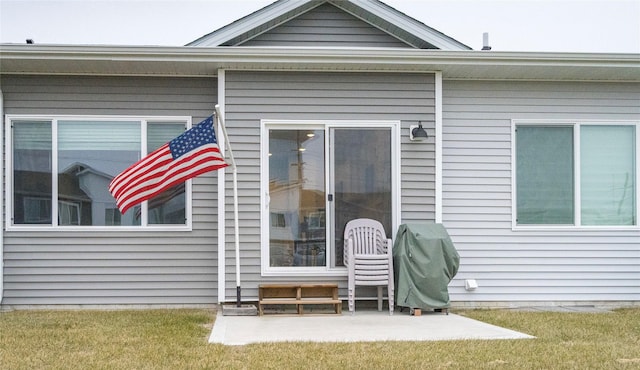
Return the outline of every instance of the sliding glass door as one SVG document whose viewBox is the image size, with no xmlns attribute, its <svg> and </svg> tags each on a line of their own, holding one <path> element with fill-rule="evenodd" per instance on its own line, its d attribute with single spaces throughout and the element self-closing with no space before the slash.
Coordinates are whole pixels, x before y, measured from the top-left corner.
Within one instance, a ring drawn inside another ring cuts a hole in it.
<svg viewBox="0 0 640 370">
<path fill-rule="evenodd" d="M 269 243 L 269 266 L 274 267 L 311 267 L 326 266 L 326 222 L 325 139 L 324 130 L 308 129 L 270 129 L 269 134 Z"/>
<path fill-rule="evenodd" d="M 268 186 L 267 195 L 268 209 L 268 246 L 268 268 L 291 268 L 317 270 L 326 270 L 343 267 L 343 234 L 346 223 L 351 219 L 364 217 L 376 219 L 382 223 L 390 237 L 392 228 L 392 170 L 392 127 L 334 126 L 326 124 L 310 126 L 274 125 L 266 130 L 268 137 Z"/>
<path fill-rule="evenodd" d="M 335 245 L 335 252 L 332 261 L 332 267 L 344 266 L 343 259 L 344 231 L 347 221 L 358 218 L 369 218 L 381 221 L 389 237 L 392 226 L 392 202 L 391 129 L 343 128 L 331 129 L 332 151 L 332 165 L 330 169 L 331 192 L 334 200 L 331 204 L 334 217 L 333 229 Z"/>
</svg>

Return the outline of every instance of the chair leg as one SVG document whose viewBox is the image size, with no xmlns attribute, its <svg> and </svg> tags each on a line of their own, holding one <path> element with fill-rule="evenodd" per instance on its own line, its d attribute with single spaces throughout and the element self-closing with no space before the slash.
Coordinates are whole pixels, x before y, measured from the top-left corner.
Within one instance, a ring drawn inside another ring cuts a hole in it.
<svg viewBox="0 0 640 370">
<path fill-rule="evenodd" d="M 388 286 L 388 297 L 389 311 L 390 315 L 393 315 L 394 309 L 394 284 L 390 283 Z"/>
<path fill-rule="evenodd" d="M 355 294 L 354 290 L 356 290 L 352 287 L 349 287 L 348 290 L 348 309 L 351 314 L 354 314 L 355 308 Z"/>
<path fill-rule="evenodd" d="M 383 290 L 382 292 L 383 287 L 381 286 L 379 286 L 377 287 L 378 291 L 378 311 L 382 311 L 383 301 Z"/>
<path fill-rule="evenodd" d="M 355 309 L 355 280 L 350 271 L 350 274 L 348 284 L 348 308 L 350 313 L 354 315 Z"/>
</svg>

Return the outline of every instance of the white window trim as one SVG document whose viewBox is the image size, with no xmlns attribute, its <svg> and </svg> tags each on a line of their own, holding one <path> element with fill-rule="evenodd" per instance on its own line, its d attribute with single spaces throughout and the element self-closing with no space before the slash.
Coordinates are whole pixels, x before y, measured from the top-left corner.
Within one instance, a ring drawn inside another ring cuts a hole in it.
<svg viewBox="0 0 640 370">
<path fill-rule="evenodd" d="M 5 205 L 5 230 L 10 231 L 27 231 L 31 232 L 46 231 L 71 232 L 91 231 L 120 232 L 127 231 L 143 232 L 153 230 L 153 232 L 192 231 L 192 181 L 188 180 L 185 184 L 186 197 L 185 208 L 186 220 L 184 225 L 148 225 L 148 216 L 143 218 L 142 224 L 138 226 L 93 226 L 89 225 L 83 226 L 47 225 L 29 225 L 13 224 L 13 206 L 14 202 L 13 183 L 13 137 L 11 127 L 14 121 L 39 120 L 51 121 L 54 127 L 52 149 L 53 153 L 57 153 L 57 122 L 63 120 L 110 121 L 141 121 L 141 153 L 146 153 L 147 138 L 146 131 L 147 123 L 169 122 L 184 121 L 188 130 L 192 127 L 192 116 L 152 116 L 96 115 L 30 115 L 8 114 L 5 118 L 5 145 L 6 164 L 5 169 L 5 188 L 7 201 Z M 57 215 L 57 201 L 58 197 L 57 188 L 57 181 L 53 181 L 52 188 L 52 215 Z M 57 155 L 53 155 L 52 169 L 57 167 Z M 147 202 L 142 202 L 143 214 L 147 213 Z"/>
<path fill-rule="evenodd" d="M 387 128 L 391 129 L 392 201 L 392 238 L 395 238 L 395 232 L 400 224 L 401 208 L 400 184 L 401 158 L 400 132 L 401 122 L 394 120 L 278 120 L 262 119 L 260 125 L 261 134 L 260 147 L 261 191 L 261 212 L 260 216 L 261 238 L 260 244 L 261 254 L 261 275 L 267 277 L 285 276 L 306 277 L 320 277 L 346 276 L 347 272 L 345 267 L 332 268 L 328 266 L 314 267 L 269 267 L 269 236 L 270 214 L 269 206 L 268 141 L 268 130 L 275 128 L 309 128 L 313 127 L 324 129 L 327 133 L 330 128 L 350 127 Z M 331 168 L 326 167 L 325 188 L 329 189 L 330 174 Z M 325 150 L 328 150 L 328 139 L 325 143 Z M 329 225 L 332 219 L 328 218 L 325 223 Z"/>
<path fill-rule="evenodd" d="M 578 230 L 593 231 L 631 231 L 640 230 L 640 130 L 640 120 L 607 120 L 573 119 L 511 119 L 511 201 L 512 231 L 574 231 Z M 573 126 L 574 154 L 574 197 L 574 225 L 518 225 L 516 220 L 517 216 L 516 165 L 516 129 L 517 125 L 542 126 Z M 618 226 L 604 225 L 581 225 L 581 208 L 580 159 L 580 127 L 589 125 L 610 126 L 635 126 L 635 152 L 636 174 L 635 179 L 636 191 L 635 198 L 636 202 L 635 207 L 636 212 L 635 216 L 636 224 L 627 226 L 623 225 Z"/>
</svg>

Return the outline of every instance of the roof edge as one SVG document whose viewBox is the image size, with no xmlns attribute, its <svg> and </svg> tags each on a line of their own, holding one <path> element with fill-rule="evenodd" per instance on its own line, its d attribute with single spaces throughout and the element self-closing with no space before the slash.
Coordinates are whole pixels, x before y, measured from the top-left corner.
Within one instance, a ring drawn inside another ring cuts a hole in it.
<svg viewBox="0 0 640 370">
<path fill-rule="evenodd" d="M 349 0 L 349 2 L 379 17 L 388 21 L 393 24 L 402 24 L 406 26 L 405 31 L 420 37 L 425 41 L 437 47 L 442 50 L 472 50 L 472 48 L 437 30 L 416 19 L 415 18 L 400 11 L 381 1 L 361 0 Z M 330 0 L 329 2 L 333 3 L 338 7 L 342 1 Z"/>
<path fill-rule="evenodd" d="M 482 51 L 470 50 L 466 51 L 427 49 L 388 48 L 362 47 L 298 47 L 294 46 L 282 47 L 264 47 L 260 46 L 244 47 L 207 47 L 193 48 L 182 46 L 100 45 L 48 44 L 1 43 L 0 48 L 0 60 L 17 55 L 70 55 L 77 54 L 79 59 L 91 55 L 152 55 L 212 55 L 281 55 L 285 54 L 296 55 L 355 55 L 373 55 L 426 56 L 438 58 L 445 56 L 454 58 L 467 58 L 472 57 L 485 60 L 500 59 L 522 59 L 575 60 L 601 60 L 605 59 L 626 60 L 634 62 L 640 66 L 640 53 L 582 52 L 494 51 Z"/>
<path fill-rule="evenodd" d="M 310 2 L 307 0 L 278 0 L 239 19 L 207 34 L 185 45 L 186 46 L 193 46 L 212 47 L 219 46 L 223 43 L 255 28 L 265 23 L 263 19 L 273 19 L 295 10 Z"/>
<path fill-rule="evenodd" d="M 583 53 L 472 51 L 448 51 L 425 49 L 352 48 L 331 48 L 209 47 L 97 46 L 0 44 L 0 74 L 86 74 L 121 75 L 215 76 L 218 69 L 310 70 L 377 71 L 442 71 L 445 78 L 529 79 L 596 80 L 627 81 L 640 82 L 640 54 L 624 53 Z"/>
</svg>

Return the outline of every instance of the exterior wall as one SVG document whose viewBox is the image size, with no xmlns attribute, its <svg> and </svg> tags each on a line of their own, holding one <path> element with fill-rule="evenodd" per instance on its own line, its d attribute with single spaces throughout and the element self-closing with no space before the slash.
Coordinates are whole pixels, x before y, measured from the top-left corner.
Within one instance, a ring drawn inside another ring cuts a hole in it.
<svg viewBox="0 0 640 370">
<path fill-rule="evenodd" d="M 316 8 L 268 31 L 240 45 L 243 46 L 308 46 L 313 45 L 314 47 L 333 46 L 344 47 L 348 46 L 369 47 L 401 47 L 406 48 L 410 46 L 348 13 L 330 4 L 324 4 Z"/>
<path fill-rule="evenodd" d="M 182 232 L 151 231 L 119 232 L 19 231 L 4 231 L 4 305 L 14 306 L 27 305 L 179 305 L 212 304 L 217 302 L 217 203 L 216 192 L 217 176 L 215 172 L 196 178 L 193 183 L 193 230 Z M 1 76 L 6 114 L 23 114 L 193 116 L 194 124 L 212 113 L 216 101 L 217 83 L 215 79 L 175 78 Z"/>
<path fill-rule="evenodd" d="M 402 154 L 401 183 L 402 211 L 401 222 L 416 222 L 433 221 L 435 217 L 435 160 L 433 138 L 421 143 L 410 142 L 408 136 L 409 125 L 422 121 L 425 128 L 432 136 L 435 123 L 435 78 L 432 74 L 367 73 L 274 72 L 260 72 L 226 71 L 225 99 L 226 123 L 238 166 L 239 198 L 239 213 L 241 236 L 241 275 L 244 300 L 257 299 L 257 285 L 261 282 L 278 281 L 278 278 L 261 278 L 260 243 L 261 238 L 260 219 L 260 119 L 306 120 L 401 120 L 401 146 Z M 232 183 L 230 178 L 226 185 L 226 276 L 226 297 L 235 301 L 235 252 L 233 229 Z M 326 277 L 326 281 L 338 281 L 346 286 L 346 274 L 344 278 Z M 316 276 L 313 281 L 324 280 Z"/>
<path fill-rule="evenodd" d="M 445 81 L 443 85 L 443 223 L 449 232 L 461 256 L 460 271 L 450 285 L 451 301 L 484 302 L 551 301 L 640 301 L 640 231 L 597 231 L 575 230 L 538 231 L 512 230 L 511 187 L 511 119 L 594 119 L 611 120 L 640 119 L 640 83 L 522 82 Z M 465 292 L 464 280 L 476 278 L 479 286 L 474 292 Z"/>
</svg>

